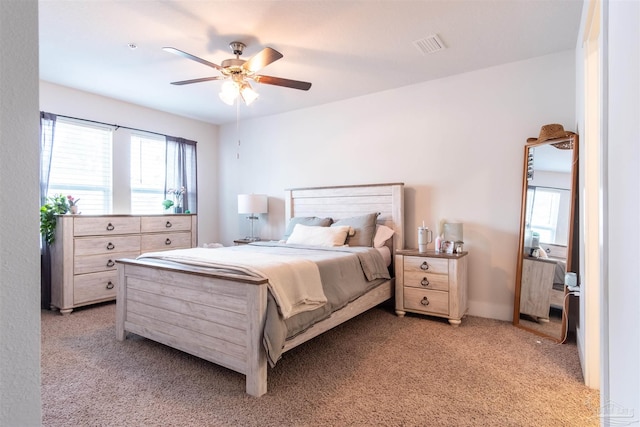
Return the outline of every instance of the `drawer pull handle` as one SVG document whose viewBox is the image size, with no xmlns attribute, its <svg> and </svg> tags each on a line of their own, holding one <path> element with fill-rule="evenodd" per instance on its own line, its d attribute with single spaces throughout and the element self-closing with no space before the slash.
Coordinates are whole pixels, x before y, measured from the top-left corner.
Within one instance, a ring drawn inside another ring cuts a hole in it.
<svg viewBox="0 0 640 427">
<path fill-rule="evenodd" d="M 172 227 L 172 223 L 169 221 L 167 221 L 165 225 L 166 228 L 170 228 Z"/>
<path fill-rule="evenodd" d="M 420 303 L 424 306 L 428 306 L 430 302 L 429 301 L 427 297 L 426 296 L 424 297 L 423 298 Z"/>
<path fill-rule="evenodd" d="M 110 242 L 109 242 L 106 247 L 107 250 L 111 250 L 115 249 L 115 246 Z"/>
<path fill-rule="evenodd" d="M 106 228 L 107 231 L 113 231 L 115 228 L 112 223 L 108 223 L 107 227 Z"/>
<path fill-rule="evenodd" d="M 171 245 L 172 242 L 171 241 L 168 237 L 165 241 L 165 245 Z"/>
<path fill-rule="evenodd" d="M 108 267 L 113 267 L 115 264 L 113 260 L 109 259 L 106 265 Z"/>
<path fill-rule="evenodd" d="M 423 270 L 428 270 L 429 268 L 429 266 L 427 262 L 425 261 L 421 264 L 420 268 Z"/>
<path fill-rule="evenodd" d="M 420 282 L 423 287 L 425 287 L 429 286 L 430 283 L 427 277 L 425 277 L 420 281 L 422 282 Z"/>
<path fill-rule="evenodd" d="M 114 288 L 114 286 L 113 282 L 109 281 L 106 286 L 106 289 L 110 290 Z"/>
</svg>

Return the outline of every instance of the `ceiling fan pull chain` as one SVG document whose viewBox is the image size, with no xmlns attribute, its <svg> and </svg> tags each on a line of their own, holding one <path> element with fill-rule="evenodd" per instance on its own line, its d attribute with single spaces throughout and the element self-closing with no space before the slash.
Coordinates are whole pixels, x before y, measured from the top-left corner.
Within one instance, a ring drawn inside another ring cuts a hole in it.
<svg viewBox="0 0 640 427">
<path fill-rule="evenodd" d="M 240 158 L 240 149 L 241 141 L 240 143 L 239 124 L 239 102 L 240 101 L 236 100 L 236 131 L 238 140 L 237 147 L 237 160 L 241 159 Z"/>
</svg>

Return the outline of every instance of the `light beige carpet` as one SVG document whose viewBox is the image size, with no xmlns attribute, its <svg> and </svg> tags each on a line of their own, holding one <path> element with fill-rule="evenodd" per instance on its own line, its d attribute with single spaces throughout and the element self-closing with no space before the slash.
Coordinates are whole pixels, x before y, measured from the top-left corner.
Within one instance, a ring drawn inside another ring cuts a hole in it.
<svg viewBox="0 0 640 427">
<path fill-rule="evenodd" d="M 444 320 L 417 316 L 397 317 L 389 306 L 373 309 L 289 352 L 268 374 L 268 393 L 259 399 L 246 396 L 244 376 L 181 352 L 130 334 L 124 342 L 115 341 L 115 304 L 111 303 L 78 310 L 67 316 L 42 310 L 42 375 L 43 425 L 48 426 L 460 426 L 598 426 L 599 393 L 584 386 L 575 344 L 559 345 L 514 327 L 509 323 L 473 317 L 466 317 L 459 328 L 453 328 Z"/>
</svg>

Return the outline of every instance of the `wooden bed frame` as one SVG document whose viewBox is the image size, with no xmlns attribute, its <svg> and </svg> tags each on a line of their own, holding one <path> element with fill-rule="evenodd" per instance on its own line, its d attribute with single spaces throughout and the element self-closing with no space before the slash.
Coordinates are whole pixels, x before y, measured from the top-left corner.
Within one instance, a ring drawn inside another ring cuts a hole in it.
<svg viewBox="0 0 640 427">
<path fill-rule="evenodd" d="M 246 393 L 258 397 L 267 392 L 267 359 L 262 343 L 267 301 L 267 280 L 231 274 L 212 273 L 196 267 L 184 266 L 177 267 L 150 260 L 118 260 L 118 286 L 116 308 L 116 339 L 123 341 L 128 331 L 236 371 L 246 376 Z M 337 219 L 379 212 L 378 222 L 395 230 L 391 250 L 403 248 L 404 244 L 403 210 L 404 202 L 404 185 L 400 183 L 386 184 L 290 189 L 286 190 L 286 219 L 298 216 L 319 216 Z M 382 284 L 294 338 L 285 342 L 285 352 L 391 298 L 394 291 L 395 277 Z"/>
</svg>

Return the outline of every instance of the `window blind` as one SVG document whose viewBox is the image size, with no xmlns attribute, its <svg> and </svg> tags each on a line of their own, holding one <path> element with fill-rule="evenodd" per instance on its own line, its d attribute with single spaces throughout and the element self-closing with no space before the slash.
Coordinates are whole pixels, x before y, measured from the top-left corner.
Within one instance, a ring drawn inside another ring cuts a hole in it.
<svg viewBox="0 0 640 427">
<path fill-rule="evenodd" d="M 58 118 L 55 130 L 55 141 L 53 145 L 51 169 L 47 197 L 57 194 L 70 195 L 78 201 L 79 211 L 85 214 L 109 214 L 112 210 L 112 131 L 110 127 L 84 123 L 66 118 Z"/>
<path fill-rule="evenodd" d="M 132 134 L 130 146 L 131 170 L 131 214 L 160 214 L 165 212 L 162 203 L 166 198 L 164 193 L 166 161 L 166 143 L 164 137 L 153 135 Z"/>
</svg>

